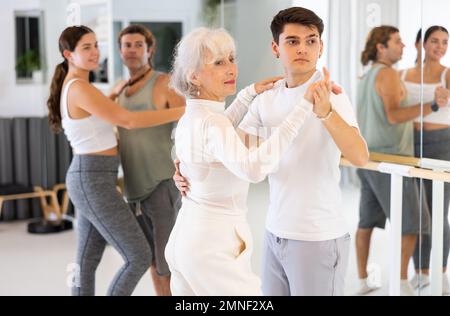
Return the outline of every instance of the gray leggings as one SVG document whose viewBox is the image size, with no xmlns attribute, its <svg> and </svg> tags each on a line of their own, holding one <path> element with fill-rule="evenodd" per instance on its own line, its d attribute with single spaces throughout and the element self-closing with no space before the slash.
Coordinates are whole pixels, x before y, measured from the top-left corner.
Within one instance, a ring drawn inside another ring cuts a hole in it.
<svg viewBox="0 0 450 316">
<path fill-rule="evenodd" d="M 450 128 L 432 131 L 424 131 L 423 140 L 423 157 L 444 160 L 450 160 Z M 445 183 L 444 188 L 444 238 L 443 261 L 443 268 L 447 267 L 448 259 L 450 248 L 450 228 L 448 218 L 450 195 L 450 183 Z M 414 254 L 414 264 L 416 269 L 429 269 L 430 265 L 431 239 L 431 235 L 423 234 L 422 237 L 422 246 L 420 256 L 419 253 L 419 241 L 417 242 Z M 432 181 L 428 180 L 423 180 L 423 186 L 425 193 L 426 201 L 428 204 L 431 217 L 432 215 Z M 416 131 L 415 134 L 415 153 L 416 157 L 420 157 L 420 133 Z"/>
<path fill-rule="evenodd" d="M 116 189 L 117 173 L 119 162 L 118 157 L 104 156 L 75 156 L 68 171 L 66 180 L 68 192 L 77 212 L 78 226 L 78 238 L 77 261 L 79 272 L 75 277 L 75 285 L 72 289 L 72 296 L 95 296 L 95 273 L 101 259 L 107 243 L 113 246 L 122 257 L 125 263 L 115 276 L 108 289 L 108 296 L 126 296 L 131 295 L 142 276 L 150 267 L 152 260 L 151 250 L 142 231 L 130 209 Z"/>
</svg>

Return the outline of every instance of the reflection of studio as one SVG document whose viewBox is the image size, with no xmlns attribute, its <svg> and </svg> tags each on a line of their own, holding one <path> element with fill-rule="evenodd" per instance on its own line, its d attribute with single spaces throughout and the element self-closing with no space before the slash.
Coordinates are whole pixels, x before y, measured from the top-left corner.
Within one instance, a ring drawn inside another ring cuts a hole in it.
<svg viewBox="0 0 450 316">
<path fill-rule="evenodd" d="M 450 283 L 447 268 L 450 246 L 449 206 L 450 198 L 450 70 L 448 9 L 447 0 L 332 0 L 217 0 L 169 1 L 117 0 L 44 0 L 21 4 L 7 0 L 1 11 L 7 48 L 3 54 L 0 111 L 0 250 L 6 260 L 0 261 L 0 295 L 151 296 L 450 296 Z"/>
</svg>

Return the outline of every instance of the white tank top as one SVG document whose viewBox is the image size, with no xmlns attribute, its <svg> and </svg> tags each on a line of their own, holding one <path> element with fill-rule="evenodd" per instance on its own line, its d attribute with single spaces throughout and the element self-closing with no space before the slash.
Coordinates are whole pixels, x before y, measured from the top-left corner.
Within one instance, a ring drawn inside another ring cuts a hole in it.
<svg viewBox="0 0 450 316">
<path fill-rule="evenodd" d="M 417 83 L 409 82 L 405 80 L 407 74 L 407 70 L 404 70 L 401 75 L 401 78 L 405 85 L 407 91 L 407 95 L 406 104 L 410 106 L 416 105 L 421 103 L 421 84 Z M 450 101 L 444 108 L 440 108 L 438 112 L 434 112 L 424 117 L 424 123 L 429 123 L 449 125 L 450 127 Z M 433 102 L 435 89 L 440 86 L 447 88 L 446 81 L 446 76 L 448 69 L 447 67 L 443 72 L 441 78 L 441 82 L 434 84 L 423 84 L 423 102 L 424 104 Z M 413 121 L 420 123 L 420 116 Z"/>
<path fill-rule="evenodd" d="M 72 83 L 80 79 L 76 78 L 69 81 L 63 89 L 62 91 L 60 108 L 62 119 L 62 126 L 74 152 L 74 154 L 79 155 L 94 153 L 102 151 L 116 147 L 118 143 L 114 132 L 113 125 L 110 124 L 92 115 L 82 119 L 72 119 L 69 115 L 67 100 L 68 91 Z"/>
</svg>

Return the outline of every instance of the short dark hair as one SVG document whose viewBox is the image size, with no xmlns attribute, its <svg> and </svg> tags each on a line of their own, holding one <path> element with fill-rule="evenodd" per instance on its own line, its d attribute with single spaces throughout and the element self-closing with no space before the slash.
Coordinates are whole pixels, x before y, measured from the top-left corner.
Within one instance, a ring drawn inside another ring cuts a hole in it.
<svg viewBox="0 0 450 316">
<path fill-rule="evenodd" d="M 313 28 L 313 27 L 317 28 L 320 38 L 324 30 L 324 25 L 323 20 L 312 11 L 305 8 L 299 7 L 293 7 L 280 11 L 273 19 L 271 25 L 271 29 L 274 41 L 278 44 L 280 35 L 283 31 L 286 24 L 298 24 Z"/>
</svg>

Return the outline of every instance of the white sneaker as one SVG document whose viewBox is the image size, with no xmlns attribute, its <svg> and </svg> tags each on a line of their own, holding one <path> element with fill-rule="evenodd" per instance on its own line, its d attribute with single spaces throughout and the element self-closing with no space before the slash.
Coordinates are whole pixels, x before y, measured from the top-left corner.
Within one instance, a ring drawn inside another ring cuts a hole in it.
<svg viewBox="0 0 450 316">
<path fill-rule="evenodd" d="M 414 291 L 411 285 L 408 280 L 401 280 L 400 287 L 400 295 L 403 296 L 414 296 Z"/>
<path fill-rule="evenodd" d="M 443 275 L 443 280 L 441 281 L 443 281 L 442 285 L 443 295 L 450 295 L 450 287 L 449 280 L 446 274 Z"/>
<path fill-rule="evenodd" d="M 428 275 L 424 274 L 418 275 L 420 274 L 415 274 L 413 278 L 411 279 L 410 283 L 413 289 L 418 289 L 419 287 L 419 279 L 420 281 L 420 287 L 421 289 L 429 285 L 430 284 L 430 280 Z"/>
<path fill-rule="evenodd" d="M 376 290 L 380 288 L 379 286 L 375 286 L 369 283 L 367 278 L 363 279 L 359 279 L 359 288 L 356 293 L 358 295 L 364 295 Z"/>
</svg>

